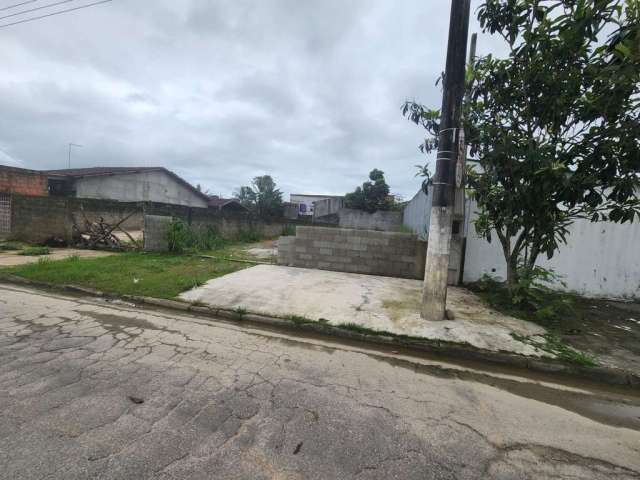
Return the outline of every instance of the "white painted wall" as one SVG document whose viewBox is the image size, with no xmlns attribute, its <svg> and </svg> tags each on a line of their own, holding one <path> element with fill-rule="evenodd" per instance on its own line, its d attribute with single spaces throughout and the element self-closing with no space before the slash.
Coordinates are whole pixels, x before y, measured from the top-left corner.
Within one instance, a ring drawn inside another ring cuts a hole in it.
<svg viewBox="0 0 640 480">
<path fill-rule="evenodd" d="M 76 196 L 80 198 L 95 198 L 116 200 L 125 202 L 149 201 L 204 208 L 208 207 L 207 202 L 194 192 L 165 172 L 160 171 L 120 174 L 79 178 L 75 182 Z"/>
<path fill-rule="evenodd" d="M 550 261 L 543 255 L 539 256 L 538 265 L 551 269 L 563 276 L 563 280 L 567 285 L 566 290 L 593 297 L 640 299 L 640 223 L 626 224 L 617 224 L 606 222 L 592 223 L 587 220 L 578 220 L 571 226 L 566 245 L 563 245 Z M 472 221 L 477 217 L 473 203 L 468 217 L 468 230 L 465 259 L 463 281 L 470 282 L 479 280 L 484 273 L 504 279 L 506 275 L 506 266 L 498 239 L 494 238 L 491 244 L 476 235 Z M 557 289 L 565 289 L 558 284 Z"/>
<path fill-rule="evenodd" d="M 423 240 L 427 239 L 428 235 L 432 202 L 432 195 L 427 195 L 421 188 L 408 203 L 403 211 L 403 225 L 408 227 Z"/>
</svg>

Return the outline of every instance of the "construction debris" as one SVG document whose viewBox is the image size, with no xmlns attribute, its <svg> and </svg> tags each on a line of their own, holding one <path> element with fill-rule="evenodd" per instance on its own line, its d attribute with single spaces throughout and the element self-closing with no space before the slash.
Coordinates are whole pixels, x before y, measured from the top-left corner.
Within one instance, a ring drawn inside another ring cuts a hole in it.
<svg viewBox="0 0 640 480">
<path fill-rule="evenodd" d="M 114 224 L 107 223 L 101 215 L 95 220 L 88 219 L 84 212 L 84 209 L 80 208 L 83 218 L 80 226 L 74 217 L 73 222 L 74 236 L 77 245 L 87 248 L 106 248 L 116 250 L 123 250 L 129 247 L 114 234 L 116 230 L 125 234 L 136 248 L 140 248 L 139 244 L 121 225 L 132 216 L 135 212 L 129 214 L 119 220 Z"/>
</svg>

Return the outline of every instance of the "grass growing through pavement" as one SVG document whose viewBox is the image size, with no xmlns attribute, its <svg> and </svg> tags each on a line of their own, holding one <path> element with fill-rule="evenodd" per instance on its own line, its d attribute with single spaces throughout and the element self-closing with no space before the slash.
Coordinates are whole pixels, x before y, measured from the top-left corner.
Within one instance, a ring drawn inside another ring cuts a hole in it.
<svg viewBox="0 0 640 480">
<path fill-rule="evenodd" d="M 73 258 L 57 261 L 40 260 L 40 262 L 2 269 L 2 273 L 8 273 L 32 280 L 60 284 L 68 284 L 91 287 L 102 291 L 123 294 L 148 296 L 160 298 L 174 298 L 181 292 L 202 284 L 209 280 L 251 266 L 244 263 L 207 259 L 194 256 L 130 252 L 112 256 L 88 259 Z"/>
</svg>

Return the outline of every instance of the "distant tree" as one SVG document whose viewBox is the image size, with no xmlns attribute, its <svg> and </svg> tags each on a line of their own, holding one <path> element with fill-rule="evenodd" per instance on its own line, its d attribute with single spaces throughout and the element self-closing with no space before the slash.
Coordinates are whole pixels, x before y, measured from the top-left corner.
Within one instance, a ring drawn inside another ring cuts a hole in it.
<svg viewBox="0 0 640 480">
<path fill-rule="evenodd" d="M 361 187 L 357 187 L 355 191 L 345 195 L 345 199 L 344 206 L 348 208 L 363 210 L 371 213 L 380 210 L 389 210 L 393 208 L 393 201 L 389 194 L 390 190 L 385 180 L 383 171 L 375 169 L 370 172 L 369 177 L 370 181 L 364 182 Z"/>
<path fill-rule="evenodd" d="M 482 30 L 503 37 L 509 53 L 505 59 L 488 56 L 478 59 L 468 73 L 469 95 L 465 104 L 466 138 L 477 164 L 467 171 L 467 186 L 479 209 L 476 231 L 490 242 L 494 236 L 500 241 L 507 267 L 507 283 L 513 296 L 521 278 L 530 278 L 540 254 L 551 258 L 566 240 L 569 226 L 577 219 L 629 222 L 640 215 L 638 192 L 640 180 L 640 2 L 636 0 L 485 0 L 477 11 Z M 420 147 L 429 152 L 437 147 L 439 113 L 408 101 L 403 113 L 433 135 Z"/>
<path fill-rule="evenodd" d="M 282 192 L 277 188 L 274 180 L 268 175 L 262 175 L 254 178 L 251 186 L 242 186 L 235 192 L 235 196 L 239 199 L 241 204 L 254 213 L 261 216 L 281 216 L 283 212 L 283 205 Z"/>
<path fill-rule="evenodd" d="M 208 189 L 203 189 L 203 188 L 199 182 L 196 186 L 196 189 L 200 192 L 206 195 L 210 195 L 210 190 Z"/>
</svg>

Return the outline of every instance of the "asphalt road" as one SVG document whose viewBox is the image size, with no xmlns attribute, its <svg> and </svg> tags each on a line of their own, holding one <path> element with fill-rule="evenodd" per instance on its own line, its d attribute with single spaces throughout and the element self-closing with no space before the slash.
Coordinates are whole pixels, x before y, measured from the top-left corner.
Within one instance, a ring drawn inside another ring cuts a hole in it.
<svg viewBox="0 0 640 480">
<path fill-rule="evenodd" d="M 640 478 L 640 401 L 626 393 L 580 385 L 568 386 L 496 372 L 479 372 L 440 362 L 314 339 L 302 339 L 272 331 L 98 301 L 36 292 L 20 287 L 0 286 L 0 478 L 5 479 L 288 479 L 478 479 L 623 479 Z"/>
</svg>

